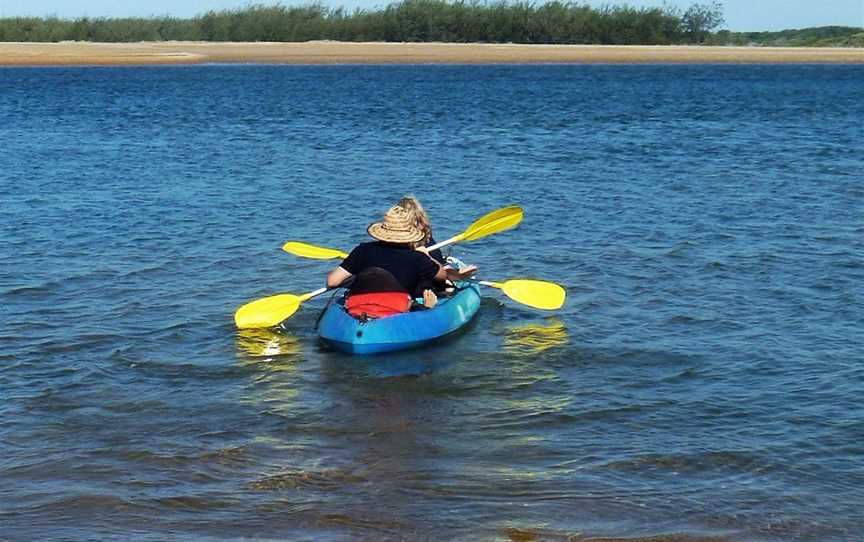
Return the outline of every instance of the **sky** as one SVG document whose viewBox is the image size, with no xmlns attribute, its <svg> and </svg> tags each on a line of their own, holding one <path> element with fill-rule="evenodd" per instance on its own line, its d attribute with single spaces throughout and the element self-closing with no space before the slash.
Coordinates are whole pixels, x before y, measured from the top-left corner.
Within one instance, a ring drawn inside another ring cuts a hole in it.
<svg viewBox="0 0 864 542">
<path fill-rule="evenodd" d="M 250 3 L 296 5 L 310 4 L 313 0 L 257 0 L 253 2 L 246 0 L 149 0 L 145 1 L 89 0 L 0 0 L 0 17 L 27 16 L 56 16 L 64 18 L 95 17 L 109 17 L 169 15 L 177 17 L 190 17 L 210 11 L 239 8 Z M 864 0 L 719 0 L 724 6 L 726 22 L 722 27 L 734 31 L 750 31 L 777 30 L 818 26 L 835 25 L 864 27 Z M 710 3 L 710 0 L 576 0 L 576 3 L 587 4 L 597 7 L 606 4 L 618 5 L 627 4 L 636 7 L 653 7 L 667 5 L 685 8 L 695 3 Z M 323 4 L 334 7 L 342 6 L 350 10 L 357 8 L 371 9 L 393 3 L 387 0 L 322 0 Z M 545 0 L 534 0 L 539 5 Z"/>
</svg>

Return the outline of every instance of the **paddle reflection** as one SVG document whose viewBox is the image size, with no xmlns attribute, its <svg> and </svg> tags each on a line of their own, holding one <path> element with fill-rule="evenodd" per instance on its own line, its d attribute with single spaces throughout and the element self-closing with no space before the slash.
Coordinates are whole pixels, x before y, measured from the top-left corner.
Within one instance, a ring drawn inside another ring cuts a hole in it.
<svg viewBox="0 0 864 542">
<path fill-rule="evenodd" d="M 236 345 L 240 359 L 250 357 L 260 361 L 258 358 L 274 358 L 286 356 L 296 357 L 301 355 L 302 351 L 300 339 L 289 333 L 276 331 L 268 329 L 246 329 L 236 331 Z"/>
<path fill-rule="evenodd" d="M 563 321 L 557 318 L 538 323 L 531 323 L 507 328 L 504 340 L 504 351 L 520 355 L 535 355 L 553 348 L 564 346 L 569 343 L 569 334 Z"/>
<path fill-rule="evenodd" d="M 242 388 L 240 400 L 243 404 L 254 405 L 259 411 L 294 417 L 298 410 L 297 399 L 300 392 L 302 377 L 301 371 L 303 355 L 300 339 L 292 334 L 286 332 L 266 329 L 248 329 L 236 331 L 237 362 L 242 366 L 250 370 L 248 383 Z"/>
</svg>

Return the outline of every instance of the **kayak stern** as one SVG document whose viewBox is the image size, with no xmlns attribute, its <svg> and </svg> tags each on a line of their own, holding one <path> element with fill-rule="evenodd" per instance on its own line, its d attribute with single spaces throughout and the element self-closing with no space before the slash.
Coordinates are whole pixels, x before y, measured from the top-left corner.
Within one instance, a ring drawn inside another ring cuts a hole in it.
<svg viewBox="0 0 864 542">
<path fill-rule="evenodd" d="M 352 354 L 375 354 L 417 348 L 435 341 L 460 329 L 472 319 L 479 309 L 481 298 L 478 284 L 469 283 L 458 290 L 450 297 L 442 298 L 434 309 L 414 311 L 378 319 L 362 322 L 348 314 L 344 309 L 344 298 L 335 302 L 326 309 L 319 324 L 319 336 L 324 342 L 341 351 Z"/>
</svg>

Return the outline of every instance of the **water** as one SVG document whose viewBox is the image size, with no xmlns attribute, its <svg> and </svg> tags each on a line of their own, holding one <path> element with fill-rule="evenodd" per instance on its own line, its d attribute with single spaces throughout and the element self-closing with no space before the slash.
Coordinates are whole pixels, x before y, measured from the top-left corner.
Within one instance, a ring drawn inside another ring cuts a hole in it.
<svg viewBox="0 0 864 542">
<path fill-rule="evenodd" d="M 853 66 L 205 66 L 201 67 L 0 69 L 0 396 L 0 540 L 566 540 L 681 535 L 680 540 L 858 541 L 864 537 L 864 188 L 861 184 L 864 68 Z M 333 263 L 298 259 L 279 251 L 289 238 L 347 250 L 364 239 L 364 228 L 403 193 L 416 193 L 429 209 L 437 238 L 455 234 L 489 210 L 516 202 L 527 214 L 520 229 L 455 247 L 454 254 L 480 266 L 482 279 L 540 278 L 566 284 L 569 301 L 554 315 L 526 309 L 491 289 L 472 328 L 440 347 L 361 360 L 332 352 L 317 343 L 313 325 L 326 298 L 307 302 L 281 332 L 237 333 L 232 312 L 245 301 L 277 293 L 316 290 Z"/>
</svg>

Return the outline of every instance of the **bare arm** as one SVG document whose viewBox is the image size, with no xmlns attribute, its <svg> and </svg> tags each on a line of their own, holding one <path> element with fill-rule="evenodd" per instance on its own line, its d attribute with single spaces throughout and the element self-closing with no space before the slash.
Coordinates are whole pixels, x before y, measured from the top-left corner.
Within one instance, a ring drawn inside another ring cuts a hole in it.
<svg viewBox="0 0 864 542">
<path fill-rule="evenodd" d="M 428 256 L 434 262 L 438 264 L 439 270 L 433 278 L 438 281 L 452 280 L 450 281 L 463 280 L 469 278 L 474 274 L 475 274 L 478 268 L 472 264 L 459 270 L 454 269 L 448 265 L 442 265 L 431 256 L 427 248 L 421 246 L 414 249 Z"/>
<path fill-rule="evenodd" d="M 443 266 L 439 264 L 441 263 L 435 262 L 438 266 L 438 270 L 436 274 L 433 278 L 434 280 L 443 282 L 447 279 L 448 275 L 448 267 Z"/>
<path fill-rule="evenodd" d="M 447 279 L 448 275 L 448 270 L 449 268 L 443 265 L 432 257 L 427 248 L 423 246 L 415 247 L 415 250 L 422 253 L 428 257 L 433 262 L 438 266 L 438 270 L 433 278 L 434 280 L 443 282 Z"/>
<path fill-rule="evenodd" d="M 476 273 L 478 269 L 477 266 L 469 265 L 469 266 L 456 270 L 449 267 L 445 267 L 447 279 L 453 281 L 464 280 L 469 278 Z"/>
<path fill-rule="evenodd" d="M 354 275 L 339 266 L 331 271 L 327 276 L 326 284 L 328 288 L 335 288 L 339 287 L 342 283 Z"/>
</svg>

